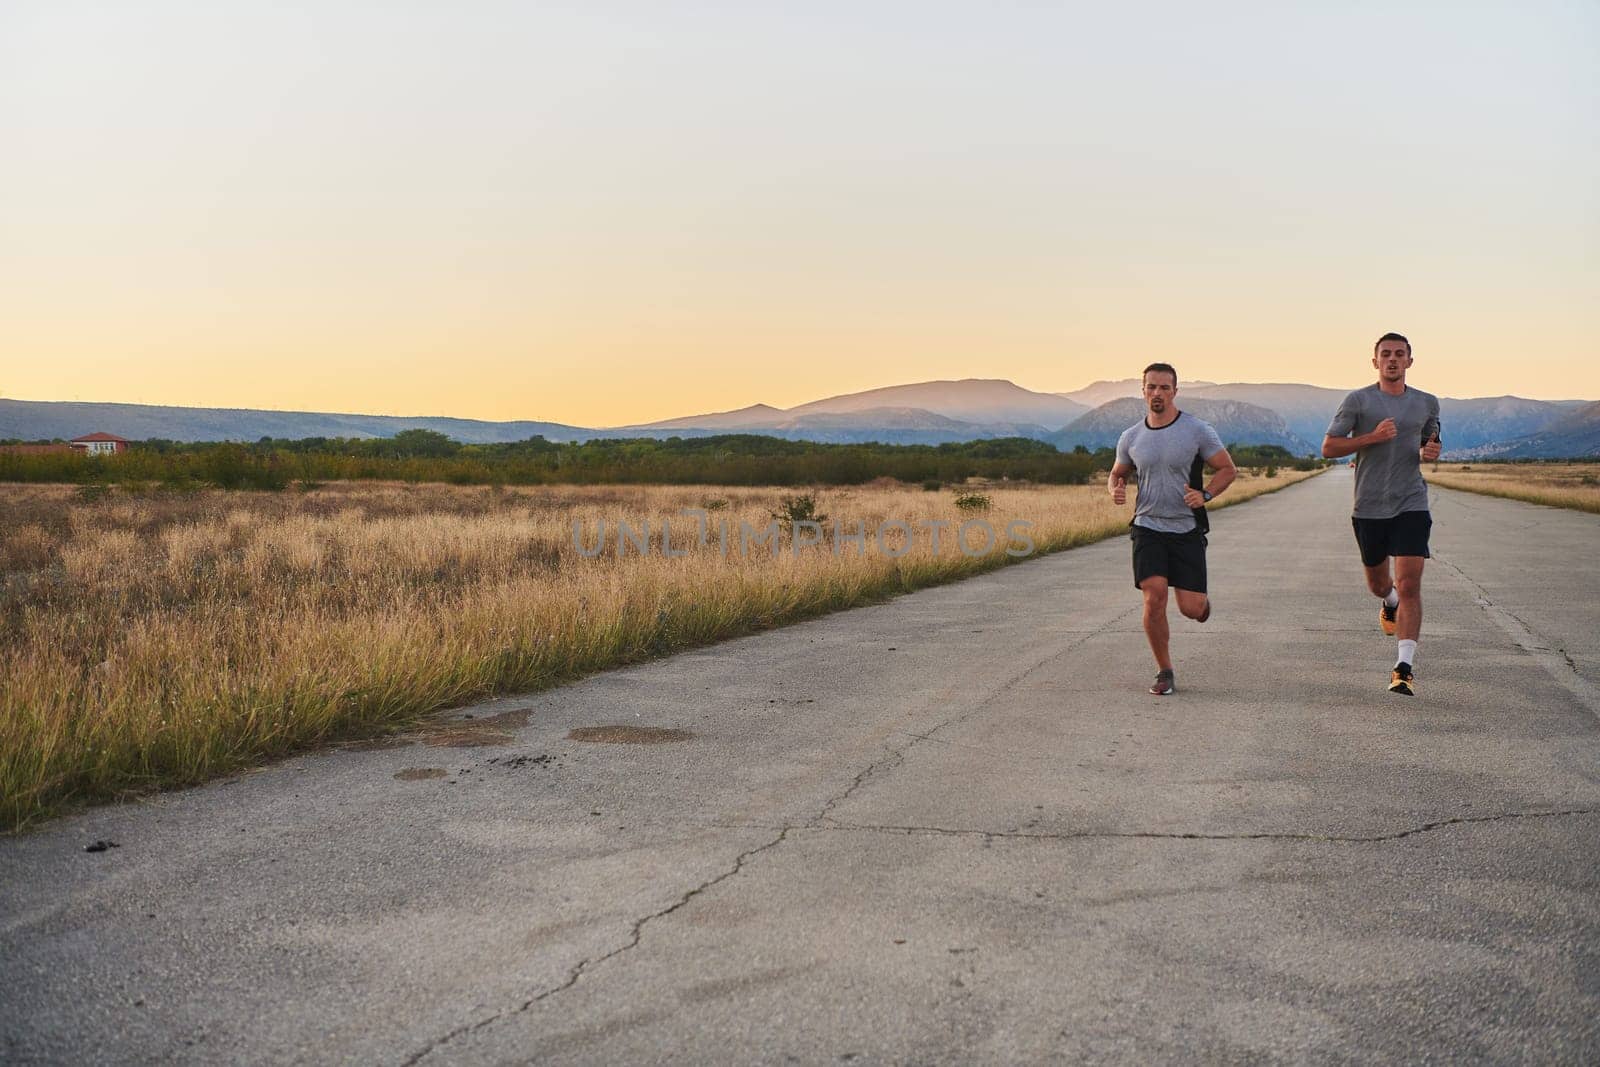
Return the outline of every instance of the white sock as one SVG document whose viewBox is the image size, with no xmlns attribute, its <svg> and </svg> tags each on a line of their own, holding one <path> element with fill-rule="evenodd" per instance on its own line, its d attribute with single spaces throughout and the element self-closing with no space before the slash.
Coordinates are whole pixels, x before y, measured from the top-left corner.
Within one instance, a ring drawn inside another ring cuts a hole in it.
<svg viewBox="0 0 1600 1067">
<path fill-rule="evenodd" d="M 1392 586 L 1387 595 L 1382 598 L 1384 605 L 1390 608 L 1394 609 L 1398 607 L 1399 600 L 1397 590 Z"/>
<path fill-rule="evenodd" d="M 1398 640 L 1398 661 L 1414 666 L 1418 641 L 1413 640 Z"/>
</svg>

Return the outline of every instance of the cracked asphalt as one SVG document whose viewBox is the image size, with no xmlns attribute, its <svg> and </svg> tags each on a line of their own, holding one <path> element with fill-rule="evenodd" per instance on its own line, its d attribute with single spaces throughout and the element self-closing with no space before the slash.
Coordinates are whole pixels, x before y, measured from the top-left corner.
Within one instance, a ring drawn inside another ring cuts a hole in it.
<svg viewBox="0 0 1600 1067">
<path fill-rule="evenodd" d="M 1179 695 L 1154 699 L 1125 542 L 1117 539 L 874 606 L 451 714 L 463 725 L 402 746 L 324 751 L 210 786 L 74 816 L 0 843 L 0 1060 L 9 1063 L 562 1063 L 1385 1062 L 1600 1063 L 1600 687 L 1600 517 L 1438 490 L 1416 699 L 1383 692 L 1394 650 L 1363 587 L 1348 519 L 1349 473 L 1340 470 L 1216 515 L 1210 544 L 1215 615 L 1205 627 L 1173 617 Z M 574 729 L 649 727 L 636 744 L 569 740 Z"/>
</svg>

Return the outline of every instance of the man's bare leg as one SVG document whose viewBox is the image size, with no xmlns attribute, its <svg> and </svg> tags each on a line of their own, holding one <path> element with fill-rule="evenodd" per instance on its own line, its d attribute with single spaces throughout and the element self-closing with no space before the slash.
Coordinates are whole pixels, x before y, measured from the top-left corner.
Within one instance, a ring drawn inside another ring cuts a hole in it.
<svg viewBox="0 0 1600 1067">
<path fill-rule="evenodd" d="M 1185 589 L 1172 589 L 1180 614 L 1188 618 L 1199 621 L 1206 613 L 1208 601 L 1207 594 Z"/>
<path fill-rule="evenodd" d="M 1399 640 L 1417 641 L 1419 637 L 1422 618 L 1422 606 L 1420 590 L 1425 558 L 1418 556 L 1394 556 L 1395 581 L 1400 601 L 1397 616 L 1396 635 Z"/>
<path fill-rule="evenodd" d="M 1144 597 L 1143 624 L 1146 635 L 1160 670 L 1169 671 L 1173 669 L 1169 653 L 1170 631 L 1167 615 L 1168 582 L 1165 577 L 1151 576 L 1139 584 Z"/>
<path fill-rule="evenodd" d="M 1394 583 L 1391 577 L 1390 558 L 1386 557 L 1380 564 L 1372 566 L 1364 566 L 1365 577 L 1369 590 L 1380 599 L 1385 598 L 1394 587 Z"/>
</svg>

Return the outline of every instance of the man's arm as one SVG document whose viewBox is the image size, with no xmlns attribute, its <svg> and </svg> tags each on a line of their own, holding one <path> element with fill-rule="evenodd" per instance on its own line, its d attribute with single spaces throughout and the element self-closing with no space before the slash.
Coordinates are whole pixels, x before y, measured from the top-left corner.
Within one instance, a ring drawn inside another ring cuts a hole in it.
<svg viewBox="0 0 1600 1067">
<path fill-rule="evenodd" d="M 1119 461 L 1114 464 L 1109 474 L 1107 486 L 1114 504 L 1123 505 L 1126 501 L 1126 478 L 1134 469 L 1131 464 Z"/>
<path fill-rule="evenodd" d="M 1214 497 L 1226 489 L 1236 479 L 1237 471 L 1229 453 L 1223 448 L 1205 459 L 1206 465 L 1215 473 L 1203 491 Z M 1185 504 L 1193 509 L 1204 506 L 1206 499 L 1202 491 L 1189 486 L 1184 493 Z"/>
<path fill-rule="evenodd" d="M 1425 462 L 1434 462 L 1438 460 L 1442 449 L 1442 443 L 1440 439 L 1440 423 L 1438 403 L 1435 398 L 1430 404 L 1429 416 L 1424 428 L 1424 441 L 1419 454 L 1421 460 Z"/>
<path fill-rule="evenodd" d="M 1421 448 L 1419 454 L 1421 461 L 1428 462 L 1434 462 L 1438 460 L 1442 450 L 1442 444 L 1439 438 L 1437 429 L 1435 429 L 1432 437 L 1427 440 Z"/>
<path fill-rule="evenodd" d="M 1376 428 L 1368 434 L 1355 436 L 1325 436 L 1321 452 L 1323 458 L 1336 459 L 1351 455 L 1365 448 L 1392 440 L 1397 436 L 1397 429 L 1393 418 L 1386 418 L 1380 422 Z"/>
</svg>

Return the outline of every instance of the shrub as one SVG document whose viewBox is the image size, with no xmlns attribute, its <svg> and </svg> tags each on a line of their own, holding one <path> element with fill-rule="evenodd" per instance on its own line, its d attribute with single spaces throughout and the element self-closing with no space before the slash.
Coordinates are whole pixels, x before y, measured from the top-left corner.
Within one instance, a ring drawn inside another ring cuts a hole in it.
<svg viewBox="0 0 1600 1067">
<path fill-rule="evenodd" d="M 959 510 L 971 512 L 986 512 L 991 508 L 992 502 L 989 496 L 978 493 L 966 493 L 956 497 L 955 504 Z"/>
<path fill-rule="evenodd" d="M 792 533 L 794 525 L 799 522 L 826 523 L 828 516 L 817 512 L 817 502 L 811 494 L 802 494 L 780 500 L 779 510 L 770 513 L 771 517 L 778 520 L 783 530 Z"/>
</svg>

